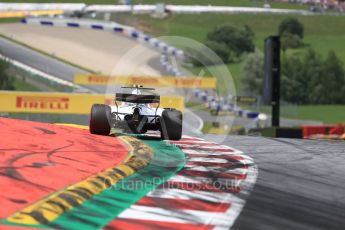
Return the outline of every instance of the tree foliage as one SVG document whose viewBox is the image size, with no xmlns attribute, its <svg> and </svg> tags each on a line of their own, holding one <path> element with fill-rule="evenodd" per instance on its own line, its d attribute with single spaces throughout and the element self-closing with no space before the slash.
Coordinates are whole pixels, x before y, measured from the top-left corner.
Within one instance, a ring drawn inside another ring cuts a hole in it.
<svg viewBox="0 0 345 230">
<path fill-rule="evenodd" d="M 286 101 L 297 104 L 345 104 L 345 72 L 342 61 L 336 56 L 335 51 L 330 51 L 327 57 L 324 59 L 317 53 L 313 49 L 309 49 L 303 58 L 293 55 L 283 55 L 282 59 L 281 80 L 281 98 Z M 262 95 L 263 83 L 263 57 L 258 54 L 250 54 L 244 62 L 242 70 L 242 84 L 245 91 L 250 94 Z"/>
<path fill-rule="evenodd" d="M 321 103 L 321 102 L 320 98 L 324 97 L 328 97 L 323 95 L 322 95 L 320 91 L 320 87 L 325 77 L 326 77 L 323 68 L 323 62 L 322 57 L 318 54 L 313 49 L 309 49 L 307 53 L 305 54 L 303 64 L 303 68 L 302 72 L 301 81 L 304 81 L 306 86 L 306 91 L 308 91 L 308 94 L 306 96 L 306 101 L 303 103 L 317 104 Z"/>
<path fill-rule="evenodd" d="M 223 43 L 216 42 L 212 41 L 207 41 L 205 44 L 206 46 L 215 52 L 224 63 L 227 63 L 229 60 L 229 56 L 230 52 L 227 46 Z"/>
<path fill-rule="evenodd" d="M 282 77 L 282 98 L 290 102 L 301 104 L 345 104 L 345 74 L 343 64 L 333 51 L 330 51 L 326 59 L 324 61 L 322 57 L 310 48 L 302 61 L 293 56 L 285 57 L 283 62 Z"/>
<path fill-rule="evenodd" d="M 220 27 L 215 28 L 212 32 L 208 33 L 207 40 L 218 43 L 223 44 L 228 48 L 229 54 L 228 61 L 232 61 L 236 58 L 240 57 L 243 53 L 248 52 L 253 52 L 255 48 L 254 41 L 253 43 L 254 34 L 250 27 L 246 26 L 244 28 L 240 28 L 230 25 L 225 25 Z"/>
<path fill-rule="evenodd" d="M 281 78 L 281 99 L 291 102 L 298 102 L 298 104 L 305 104 L 307 101 L 308 93 L 307 84 L 307 80 L 306 82 L 303 74 L 304 66 L 303 62 L 297 57 L 293 56 L 284 56 L 282 61 Z"/>
<path fill-rule="evenodd" d="M 199 47 L 199 49 L 193 49 L 187 48 L 186 51 L 186 56 L 190 63 L 191 63 L 195 66 L 210 66 L 214 65 L 223 64 L 225 59 L 227 59 L 228 54 L 226 50 L 227 50 L 226 46 L 223 45 L 218 43 L 213 44 L 211 43 L 207 43 L 205 44 L 209 47 Z M 212 51 L 214 52 L 210 52 L 210 50 Z M 216 57 L 218 56 L 219 58 Z"/>
<path fill-rule="evenodd" d="M 298 48 L 302 46 L 303 44 L 302 39 L 297 35 L 292 34 L 288 33 L 284 33 L 283 35 L 282 33 L 280 40 L 281 38 L 281 48 L 284 52 L 285 51 L 289 48 Z"/>
<path fill-rule="evenodd" d="M 337 57 L 334 51 L 330 51 L 327 57 L 323 63 L 323 74 L 325 78 L 323 80 L 323 87 L 320 93 L 327 95 L 327 97 L 319 101 L 319 103 L 326 104 L 338 104 L 345 103 L 345 75 L 343 66 L 343 62 Z"/>
<path fill-rule="evenodd" d="M 256 52 L 254 53 L 248 54 L 242 65 L 241 78 L 243 89 L 248 95 L 260 95 L 262 92 L 263 87 L 264 71 L 264 56 L 262 53 Z"/>
<path fill-rule="evenodd" d="M 0 90 L 15 90 L 15 88 L 13 84 L 13 79 L 8 73 L 9 65 L 8 61 L 1 59 L 0 60 Z"/>
<path fill-rule="evenodd" d="M 291 18 L 287 18 L 282 21 L 279 26 L 278 34 L 281 36 L 284 34 L 290 34 L 299 36 L 300 39 L 303 39 L 304 35 L 304 27 L 302 23 L 298 21 L 298 19 L 290 17 Z"/>
</svg>

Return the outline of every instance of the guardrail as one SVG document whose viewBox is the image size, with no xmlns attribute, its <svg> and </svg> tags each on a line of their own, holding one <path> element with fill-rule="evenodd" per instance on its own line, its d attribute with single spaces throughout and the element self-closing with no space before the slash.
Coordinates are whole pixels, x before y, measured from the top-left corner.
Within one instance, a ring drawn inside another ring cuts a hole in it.
<svg viewBox="0 0 345 230">
<path fill-rule="evenodd" d="M 128 12 L 151 13 L 155 12 L 157 7 L 156 5 L 145 4 L 131 5 L 91 5 L 81 4 L 47 3 L 0 3 L 0 11 L 4 11 L 25 10 L 29 11 L 34 10 L 54 10 L 77 11 L 85 11 L 108 12 Z M 175 13 L 261 13 L 290 14 L 313 15 L 314 13 L 309 11 L 303 10 L 283 9 L 279 9 L 259 7 L 241 7 L 223 6 L 201 5 L 171 5 L 169 4 L 164 7 L 167 11 Z"/>
<path fill-rule="evenodd" d="M 86 4 L 72 3 L 67 4 L 65 3 L 0 3 L 0 11 L 26 11 L 47 10 L 55 10 L 72 11 L 81 10 L 86 7 Z"/>
<path fill-rule="evenodd" d="M 168 12 L 179 13 L 260 13 L 283 14 L 294 14 L 309 15 L 313 15 L 314 13 L 309 11 L 303 10 L 283 9 L 279 9 L 259 7 L 239 7 L 223 6 L 201 5 L 166 5 L 165 8 Z M 151 13 L 155 12 L 157 5 L 132 5 L 134 6 L 126 5 L 89 5 L 83 10 L 88 11 L 113 12 L 130 12 Z"/>
</svg>

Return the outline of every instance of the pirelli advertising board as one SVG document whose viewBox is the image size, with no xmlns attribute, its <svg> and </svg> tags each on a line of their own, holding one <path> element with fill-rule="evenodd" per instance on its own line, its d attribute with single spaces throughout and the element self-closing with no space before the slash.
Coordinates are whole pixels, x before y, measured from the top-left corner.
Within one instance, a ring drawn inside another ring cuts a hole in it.
<svg viewBox="0 0 345 230">
<path fill-rule="evenodd" d="M 81 94 L 67 93 L 52 93 L 30 92 L 8 91 L 0 91 L 0 112 L 46 113 L 57 114 L 89 114 L 92 105 L 97 103 L 102 104 L 114 104 L 113 99 L 114 95 Z M 175 108 L 182 111 L 184 110 L 184 98 L 179 96 L 161 96 L 161 100 L 160 107 L 165 108 Z"/>
<path fill-rule="evenodd" d="M 171 76 L 161 77 L 136 76 L 111 76 L 80 74 L 76 74 L 74 78 L 74 83 L 81 85 L 140 85 L 154 87 L 164 87 L 187 88 L 212 89 L 216 89 L 216 78 L 208 77 L 175 77 Z"/>
</svg>

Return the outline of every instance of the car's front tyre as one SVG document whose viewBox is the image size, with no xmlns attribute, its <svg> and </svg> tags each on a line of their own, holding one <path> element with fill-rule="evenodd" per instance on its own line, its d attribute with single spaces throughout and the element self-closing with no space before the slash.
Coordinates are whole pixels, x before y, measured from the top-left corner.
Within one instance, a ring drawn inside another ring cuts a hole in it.
<svg viewBox="0 0 345 230">
<path fill-rule="evenodd" d="M 91 134 L 104 135 L 109 135 L 110 133 L 111 128 L 110 124 L 111 118 L 111 109 L 108 105 L 100 104 L 94 104 L 91 109 L 91 114 L 89 126 L 89 130 Z"/>
</svg>

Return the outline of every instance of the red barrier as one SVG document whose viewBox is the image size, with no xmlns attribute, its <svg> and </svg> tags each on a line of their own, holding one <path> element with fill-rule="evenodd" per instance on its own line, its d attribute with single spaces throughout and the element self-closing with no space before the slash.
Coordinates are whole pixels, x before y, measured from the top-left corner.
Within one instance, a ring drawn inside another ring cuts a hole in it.
<svg viewBox="0 0 345 230">
<path fill-rule="evenodd" d="M 0 202 L 1 206 L 0 211 L 0 220 L 49 194 L 80 181 L 111 167 L 115 166 L 124 160 L 128 152 L 126 147 L 114 137 L 98 136 L 89 134 L 89 131 L 76 128 L 19 120 L 0 118 Z"/>
<path fill-rule="evenodd" d="M 344 126 L 338 125 L 325 125 L 313 126 L 310 125 L 306 126 L 302 126 L 303 130 L 303 134 L 304 138 L 308 138 L 314 135 L 321 135 L 319 134 L 326 135 L 340 135 L 344 134 Z"/>
</svg>

